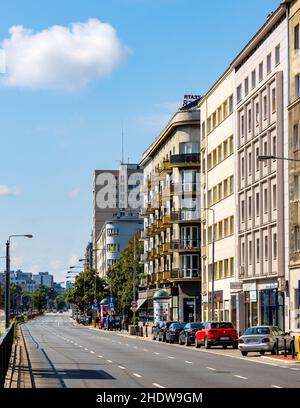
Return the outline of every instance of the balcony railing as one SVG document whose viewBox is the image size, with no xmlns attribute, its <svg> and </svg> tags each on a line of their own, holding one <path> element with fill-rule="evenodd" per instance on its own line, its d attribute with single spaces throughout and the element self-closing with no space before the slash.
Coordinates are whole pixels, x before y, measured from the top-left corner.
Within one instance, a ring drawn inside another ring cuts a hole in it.
<svg viewBox="0 0 300 408">
<path fill-rule="evenodd" d="M 200 193 L 200 183 L 198 182 L 184 182 L 182 183 L 175 183 L 171 184 L 171 192 L 174 194 L 193 194 Z"/>
<path fill-rule="evenodd" d="M 182 154 L 172 155 L 170 158 L 170 164 L 200 164 L 200 154 L 198 153 L 192 153 L 188 154 Z"/>
<path fill-rule="evenodd" d="M 193 251 L 201 249 L 200 248 L 200 242 L 199 240 L 195 240 L 189 239 L 187 240 L 183 240 L 173 241 L 171 244 L 171 249 L 174 250 L 189 250 Z"/>
<path fill-rule="evenodd" d="M 191 210 L 182 210 L 180 211 L 176 211 L 171 214 L 171 220 L 174 221 L 199 221 L 200 223 L 200 211 L 196 210 L 195 211 Z"/>
<path fill-rule="evenodd" d="M 179 269 L 173 269 L 171 272 L 171 279 L 180 279 L 193 278 L 197 278 L 200 276 L 200 272 L 199 269 L 181 268 Z"/>
</svg>

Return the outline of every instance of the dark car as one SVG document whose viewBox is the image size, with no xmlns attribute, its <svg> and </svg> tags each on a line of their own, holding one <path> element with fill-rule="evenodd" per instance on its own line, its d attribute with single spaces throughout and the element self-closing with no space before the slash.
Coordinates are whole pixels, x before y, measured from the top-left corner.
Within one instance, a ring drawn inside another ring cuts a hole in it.
<svg viewBox="0 0 300 408">
<path fill-rule="evenodd" d="M 176 323 L 177 322 L 169 321 L 163 321 L 165 322 L 161 322 L 158 332 L 157 337 L 158 341 L 162 341 L 165 342 L 166 340 L 166 332 L 167 332 L 169 328 L 172 323 Z"/>
<path fill-rule="evenodd" d="M 236 330 L 231 322 L 214 322 L 210 321 L 204 323 L 202 328 L 196 332 L 195 347 L 198 348 L 203 344 L 207 350 L 212 346 L 221 346 L 225 348 L 230 345 L 235 349 L 239 348 L 238 347 L 238 335 Z"/>
<path fill-rule="evenodd" d="M 195 335 L 197 331 L 202 329 L 203 325 L 203 324 L 199 322 L 196 322 L 192 323 L 187 323 L 179 335 L 179 344 L 181 345 L 185 344 L 187 347 L 195 342 Z"/>
<path fill-rule="evenodd" d="M 169 343 L 173 343 L 179 339 L 179 335 L 184 328 L 186 324 L 187 323 L 182 323 L 176 322 L 178 323 L 173 323 L 171 324 L 166 332 L 165 339 L 165 341 Z"/>
</svg>

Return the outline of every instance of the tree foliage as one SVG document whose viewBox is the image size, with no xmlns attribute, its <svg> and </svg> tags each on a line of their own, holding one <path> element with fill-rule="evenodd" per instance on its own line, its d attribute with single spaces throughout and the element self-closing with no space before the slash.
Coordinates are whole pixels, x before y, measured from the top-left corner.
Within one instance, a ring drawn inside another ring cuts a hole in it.
<svg viewBox="0 0 300 408">
<path fill-rule="evenodd" d="M 76 304 L 80 312 L 84 312 L 85 310 L 90 311 L 95 298 L 95 280 L 96 282 L 96 298 L 98 302 L 108 295 L 107 286 L 105 280 L 101 279 L 98 275 L 95 275 L 95 270 L 87 270 L 89 271 L 80 272 L 76 277 L 73 288 L 66 290 L 66 300 L 68 303 L 72 303 Z"/>
<path fill-rule="evenodd" d="M 35 309 L 40 310 L 44 309 L 46 308 L 48 299 L 49 291 L 46 287 L 42 286 L 40 286 L 32 295 L 32 304 Z"/>
<path fill-rule="evenodd" d="M 127 248 L 122 251 L 120 259 L 110 268 L 107 279 L 108 285 L 111 290 L 111 294 L 115 297 L 116 303 L 117 313 L 122 314 L 130 312 L 130 304 L 134 297 L 134 290 L 136 300 L 137 298 L 138 289 L 141 278 L 143 275 L 143 268 L 139 261 L 140 261 L 140 257 L 143 252 L 143 242 L 139 240 L 138 234 L 129 241 Z M 134 254 L 134 247 L 135 249 L 135 257 Z"/>
</svg>

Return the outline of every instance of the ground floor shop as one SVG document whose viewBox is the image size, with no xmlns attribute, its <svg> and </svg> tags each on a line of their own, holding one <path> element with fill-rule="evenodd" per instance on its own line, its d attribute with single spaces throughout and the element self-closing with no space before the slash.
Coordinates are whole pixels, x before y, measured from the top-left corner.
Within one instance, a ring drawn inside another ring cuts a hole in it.
<svg viewBox="0 0 300 408">
<path fill-rule="evenodd" d="M 291 268 L 290 271 L 289 287 L 290 299 L 290 303 L 289 307 L 290 313 L 290 330 L 296 333 L 300 333 L 300 268 Z"/>
</svg>

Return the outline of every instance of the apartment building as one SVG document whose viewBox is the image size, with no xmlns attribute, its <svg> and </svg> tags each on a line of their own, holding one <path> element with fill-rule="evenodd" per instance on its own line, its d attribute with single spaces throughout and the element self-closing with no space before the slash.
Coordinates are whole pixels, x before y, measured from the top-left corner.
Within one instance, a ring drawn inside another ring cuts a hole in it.
<svg viewBox="0 0 300 408">
<path fill-rule="evenodd" d="M 99 277 L 105 278 L 109 269 L 120 257 L 122 252 L 128 245 L 129 240 L 139 231 L 143 230 L 143 219 L 136 212 L 126 211 L 120 211 L 113 214 L 113 216 L 105 222 L 98 236 L 96 247 L 96 254 Z"/>
<path fill-rule="evenodd" d="M 139 165 L 122 163 L 118 170 L 95 170 L 93 182 L 93 244 L 93 248 L 97 249 L 97 242 L 100 233 L 105 222 L 113 217 L 116 212 L 121 211 L 127 211 L 139 214 L 142 205 L 142 201 L 140 195 L 140 187 L 143 181 L 143 172 Z M 97 256 L 94 256 L 93 266 L 98 272 Z"/>
<path fill-rule="evenodd" d="M 157 321 L 162 320 L 169 320 L 194 321 L 200 319 L 200 243 L 199 182 L 200 160 L 199 125 L 199 112 L 196 101 L 187 105 L 176 113 L 154 142 L 146 151 L 140 164 L 144 169 L 144 207 L 142 212 L 144 216 L 144 229 L 141 236 L 144 241 L 144 253 L 143 257 L 145 276 L 142 280 L 140 289 L 138 302 L 140 318 Z"/>
<path fill-rule="evenodd" d="M 286 323 L 288 316 L 288 270 L 289 248 L 288 221 L 289 217 L 288 162 L 273 157 L 288 157 L 288 122 L 286 106 L 288 105 L 288 45 L 286 7 L 283 3 L 271 16 L 235 59 L 231 66 L 234 72 L 234 94 L 236 153 L 235 181 L 236 197 L 236 221 L 237 255 L 236 264 L 239 280 L 242 284 L 240 292 L 237 294 L 239 314 L 239 330 L 256 324 L 277 325 L 288 330 Z M 263 162 L 258 156 L 268 156 Z"/>
<path fill-rule="evenodd" d="M 300 332 L 300 206 L 299 202 L 300 162 L 291 160 L 289 163 L 289 185 L 290 193 L 289 197 L 290 203 L 290 226 L 289 224 L 290 236 L 289 281 L 290 303 L 289 307 L 290 311 L 290 315 L 289 319 L 290 329 L 294 332 Z M 300 18 L 300 0 L 285 1 L 288 7 L 289 15 L 289 65 L 290 69 L 289 76 L 289 102 L 288 106 L 289 126 L 289 158 L 297 160 L 300 160 L 299 149 L 300 110 L 300 40 L 299 36 Z"/>
<path fill-rule="evenodd" d="M 199 104 L 201 123 L 201 207 L 202 244 L 201 249 L 202 276 L 201 280 L 202 284 L 202 321 L 212 320 L 232 320 L 235 324 L 236 316 L 236 308 L 231 298 L 230 285 L 235 279 L 234 259 L 235 255 L 234 226 L 235 207 L 234 190 L 234 129 L 233 106 L 233 71 L 229 68 L 224 74 L 212 87 L 202 99 Z"/>
</svg>

